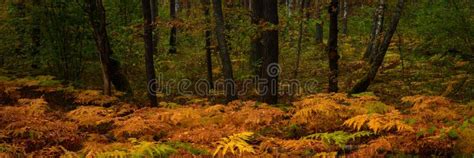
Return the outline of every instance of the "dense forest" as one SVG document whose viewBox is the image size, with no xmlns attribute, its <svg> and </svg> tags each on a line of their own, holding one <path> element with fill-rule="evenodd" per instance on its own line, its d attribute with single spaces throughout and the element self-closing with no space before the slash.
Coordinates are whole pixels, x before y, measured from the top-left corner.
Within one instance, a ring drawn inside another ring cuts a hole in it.
<svg viewBox="0 0 474 158">
<path fill-rule="evenodd" d="M 112 0 L 0 0 L 0 157 L 184 157 L 426 157 L 430 156 L 451 157 L 474 157 L 474 1 L 468 0 Z"/>
</svg>

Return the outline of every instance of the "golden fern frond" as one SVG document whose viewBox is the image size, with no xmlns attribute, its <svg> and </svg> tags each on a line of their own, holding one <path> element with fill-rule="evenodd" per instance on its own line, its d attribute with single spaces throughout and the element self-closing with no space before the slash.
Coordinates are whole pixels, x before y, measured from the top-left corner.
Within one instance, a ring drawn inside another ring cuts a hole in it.
<svg viewBox="0 0 474 158">
<path fill-rule="evenodd" d="M 80 152 L 84 154 L 85 158 L 110 158 L 121 157 L 122 153 L 127 153 L 127 150 L 132 147 L 130 144 L 116 143 L 108 144 L 104 144 L 92 142 L 87 142 L 85 143 L 84 144 L 84 148 Z"/>
<path fill-rule="evenodd" d="M 313 156 L 315 158 L 336 158 L 337 156 L 337 152 L 320 152 L 322 153 L 318 153 Z"/>
<path fill-rule="evenodd" d="M 392 112 L 384 115 L 375 113 L 373 114 L 369 114 L 359 115 L 349 119 L 344 122 L 343 125 L 350 127 L 358 131 L 360 131 L 363 126 L 367 125 L 368 129 L 372 130 L 374 133 L 378 133 L 384 131 L 389 131 L 393 129 L 395 129 L 399 132 L 413 131 L 412 127 L 402 122 L 398 111 L 394 111 Z"/>
<path fill-rule="evenodd" d="M 99 105 L 103 106 L 104 105 L 113 103 L 118 101 L 118 98 L 114 96 L 109 96 L 103 95 L 101 91 L 93 90 L 83 90 L 85 91 L 80 91 L 75 94 L 75 97 L 74 102 L 78 104 L 83 104 L 85 105 L 90 104 Z"/>
<path fill-rule="evenodd" d="M 65 153 L 61 155 L 60 158 L 79 158 L 80 156 L 74 152 L 72 152 L 68 150 L 61 146 L 60 147 L 59 145 L 60 149 Z"/>
<path fill-rule="evenodd" d="M 213 154 L 213 156 L 216 156 L 220 151 L 222 155 L 222 156 L 226 155 L 229 149 L 232 154 L 237 154 L 236 150 L 237 150 L 239 154 L 245 153 L 246 152 L 251 153 L 255 153 L 255 151 L 252 146 L 247 143 L 251 138 L 254 134 L 253 132 L 241 132 L 243 133 L 239 133 L 220 139 L 222 140 L 217 142 L 218 145 Z"/>
<path fill-rule="evenodd" d="M 376 157 L 381 156 L 387 153 L 392 151 L 392 146 L 389 140 L 386 139 L 386 137 L 382 137 L 371 141 L 366 145 L 361 145 L 361 147 L 357 150 L 349 155 L 349 157 Z"/>
</svg>

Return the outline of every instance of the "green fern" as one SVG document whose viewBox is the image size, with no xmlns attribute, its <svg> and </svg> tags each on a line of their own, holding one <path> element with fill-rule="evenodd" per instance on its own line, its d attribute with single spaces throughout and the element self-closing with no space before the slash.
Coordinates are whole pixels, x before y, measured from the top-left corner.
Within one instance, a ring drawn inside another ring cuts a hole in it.
<svg viewBox="0 0 474 158">
<path fill-rule="evenodd" d="M 346 145 L 348 141 L 353 140 L 354 140 L 357 138 L 369 136 L 373 134 L 372 132 L 366 131 L 362 131 L 354 133 L 349 133 L 342 131 L 335 131 L 337 132 L 329 133 L 317 133 L 309 135 L 303 138 L 304 139 L 318 139 L 324 141 L 325 143 L 338 145 L 338 146 L 342 148 Z"/>
<path fill-rule="evenodd" d="M 244 133 L 240 133 L 229 136 L 225 138 L 222 138 L 221 141 L 217 142 L 218 145 L 213 154 L 213 156 L 216 156 L 220 151 L 222 155 L 222 156 L 226 155 L 229 150 L 233 155 L 237 153 L 241 154 L 245 152 L 251 153 L 255 153 L 255 152 L 252 146 L 247 143 L 251 138 L 254 134 L 253 132 L 242 132 Z"/>
<path fill-rule="evenodd" d="M 125 158 L 129 157 L 129 153 L 127 151 L 115 150 L 114 151 L 110 151 L 99 153 L 97 153 L 96 157 L 99 158 Z"/>
<path fill-rule="evenodd" d="M 135 146 L 133 151 L 131 153 L 131 157 L 135 158 L 150 157 L 156 157 L 165 158 L 172 154 L 176 152 L 176 149 L 175 149 L 168 145 L 164 144 L 160 144 L 152 142 L 141 142 Z"/>
</svg>

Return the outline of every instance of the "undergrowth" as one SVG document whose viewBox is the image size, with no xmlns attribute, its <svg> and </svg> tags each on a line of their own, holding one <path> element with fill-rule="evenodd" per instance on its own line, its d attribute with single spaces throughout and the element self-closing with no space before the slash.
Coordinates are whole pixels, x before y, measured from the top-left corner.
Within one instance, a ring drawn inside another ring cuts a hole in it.
<svg viewBox="0 0 474 158">
<path fill-rule="evenodd" d="M 399 105 L 387 104 L 371 93 L 350 96 L 341 93 L 308 95 L 289 105 L 281 106 L 273 106 L 253 101 L 235 101 L 228 104 L 213 105 L 204 99 L 194 99 L 186 104 L 180 104 L 172 102 L 162 102 L 160 107 L 145 108 L 121 102 L 118 94 L 111 97 L 103 96 L 100 91 L 69 89 L 67 94 L 71 97 L 74 109 L 70 110 L 58 110 L 51 107 L 51 103 L 45 97 L 33 98 L 26 98 L 13 87 L 31 86 L 35 83 L 26 79 L 17 81 L 9 80 L 2 87 L 12 95 L 4 96 L 13 100 L 13 105 L 0 105 L 0 157 L 122 157 L 272 157 L 276 156 L 287 157 L 333 157 L 346 155 L 355 157 L 368 156 L 385 156 L 402 154 L 452 156 L 456 154 L 467 155 L 473 153 L 474 127 L 474 109 L 471 103 L 463 105 L 441 96 L 424 96 L 420 95 L 404 97 Z M 39 86 L 43 94 L 65 89 L 60 87 Z"/>
</svg>

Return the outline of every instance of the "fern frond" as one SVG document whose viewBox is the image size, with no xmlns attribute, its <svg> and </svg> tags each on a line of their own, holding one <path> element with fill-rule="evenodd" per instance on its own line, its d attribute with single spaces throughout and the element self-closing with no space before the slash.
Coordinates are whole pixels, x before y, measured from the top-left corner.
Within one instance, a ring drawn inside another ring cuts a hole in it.
<svg viewBox="0 0 474 158">
<path fill-rule="evenodd" d="M 173 147 L 174 148 L 178 149 L 182 149 L 192 154 L 193 155 L 207 155 L 209 154 L 207 150 L 203 149 L 201 149 L 194 147 L 189 143 L 179 142 L 169 142 L 165 144 L 167 144 Z"/>
<path fill-rule="evenodd" d="M 345 121 L 343 125 L 350 127 L 358 131 L 360 131 L 363 126 L 367 125 L 368 129 L 372 130 L 374 133 L 378 133 L 384 131 L 389 131 L 393 129 L 395 129 L 399 132 L 414 131 L 412 127 L 402 122 L 398 111 L 395 111 L 384 115 L 375 113 L 373 114 L 358 115 Z"/>
<path fill-rule="evenodd" d="M 161 157 L 165 158 L 176 152 L 176 151 L 177 150 L 170 146 L 169 145 L 143 141 L 144 142 L 140 142 L 134 146 L 134 149 L 130 152 L 130 156 L 135 158 L 148 157 Z"/>
<path fill-rule="evenodd" d="M 337 152 L 320 152 L 322 153 L 318 153 L 313 156 L 313 157 L 318 158 L 336 158 L 337 156 Z"/>
<path fill-rule="evenodd" d="M 127 158 L 129 156 L 128 152 L 124 151 L 116 150 L 112 151 L 110 151 L 99 153 L 95 156 L 98 158 Z"/>
<path fill-rule="evenodd" d="M 317 133 L 309 135 L 303 138 L 304 139 L 316 139 L 321 140 L 329 144 L 333 144 L 337 145 L 342 148 L 343 147 L 347 144 L 347 142 L 351 140 L 355 140 L 357 138 L 369 136 L 373 134 L 372 132 L 366 131 L 362 131 L 354 133 L 349 133 L 342 131 L 335 131 L 337 132 L 329 133 Z"/>
<path fill-rule="evenodd" d="M 237 154 L 237 153 L 241 154 L 246 152 L 251 153 L 255 153 L 255 151 L 252 146 L 247 143 L 251 138 L 254 134 L 253 132 L 244 132 L 236 134 L 220 139 L 222 140 L 217 142 L 218 145 L 213 154 L 213 156 L 216 156 L 220 151 L 223 156 L 227 154 L 227 153 L 229 149 L 232 154 Z"/>
</svg>

